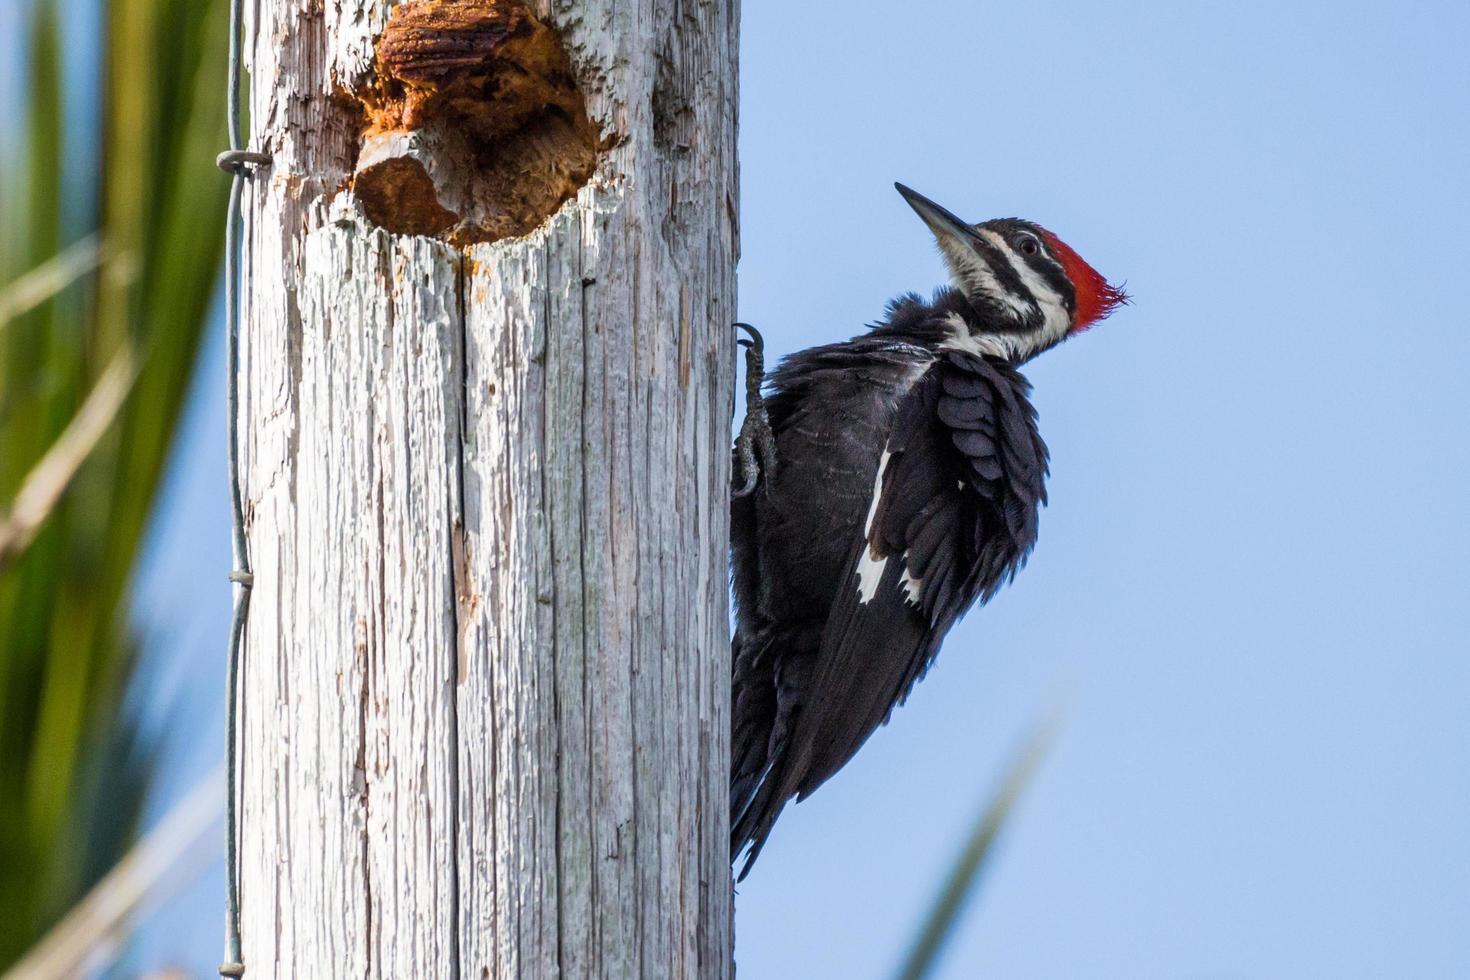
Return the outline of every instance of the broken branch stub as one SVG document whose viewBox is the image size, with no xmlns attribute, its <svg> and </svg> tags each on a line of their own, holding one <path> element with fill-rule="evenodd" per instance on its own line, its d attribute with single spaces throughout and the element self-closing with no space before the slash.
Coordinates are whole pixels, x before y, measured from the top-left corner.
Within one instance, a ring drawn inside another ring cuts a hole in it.
<svg viewBox="0 0 1470 980">
<path fill-rule="evenodd" d="M 376 46 L 376 81 L 355 95 L 365 109 L 362 147 L 351 187 L 369 220 L 394 233 L 434 235 L 459 246 L 526 234 L 536 228 L 587 183 L 595 170 L 599 140 L 559 36 L 518 0 L 418 0 L 396 6 Z"/>
</svg>

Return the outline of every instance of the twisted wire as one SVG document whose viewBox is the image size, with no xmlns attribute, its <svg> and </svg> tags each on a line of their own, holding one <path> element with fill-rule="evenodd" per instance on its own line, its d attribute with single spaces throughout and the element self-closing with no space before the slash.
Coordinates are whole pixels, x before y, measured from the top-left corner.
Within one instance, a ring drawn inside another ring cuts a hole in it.
<svg viewBox="0 0 1470 980">
<path fill-rule="evenodd" d="M 239 694 L 244 634 L 253 582 L 245 525 L 243 495 L 239 470 L 239 435 L 240 205 L 244 181 L 270 162 L 270 155 L 244 149 L 240 134 L 240 44 L 242 0 L 231 0 L 229 32 L 227 107 L 229 149 L 217 157 L 216 164 L 232 176 L 226 219 L 224 271 L 226 300 L 228 468 L 232 517 L 233 611 L 228 650 L 226 712 L 227 799 L 226 804 L 226 956 L 218 971 L 221 977 L 241 978 L 245 971 L 241 946 L 238 812 L 240 747 L 238 738 Z"/>
</svg>

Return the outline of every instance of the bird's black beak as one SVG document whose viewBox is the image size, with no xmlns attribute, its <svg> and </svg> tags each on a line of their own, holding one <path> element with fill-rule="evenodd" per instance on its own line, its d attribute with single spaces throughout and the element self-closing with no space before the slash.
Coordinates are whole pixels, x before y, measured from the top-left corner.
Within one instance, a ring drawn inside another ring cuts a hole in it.
<svg viewBox="0 0 1470 980">
<path fill-rule="evenodd" d="M 895 187 L 907 202 L 928 226 L 942 244 L 949 239 L 957 244 L 965 242 L 972 234 L 970 226 L 951 212 L 924 196 L 901 183 L 895 183 Z"/>
</svg>

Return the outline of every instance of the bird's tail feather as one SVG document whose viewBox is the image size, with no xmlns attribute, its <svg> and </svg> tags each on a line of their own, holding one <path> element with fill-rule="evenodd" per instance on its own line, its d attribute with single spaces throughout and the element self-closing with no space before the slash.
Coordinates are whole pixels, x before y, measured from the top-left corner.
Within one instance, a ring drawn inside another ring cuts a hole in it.
<svg viewBox="0 0 1470 980">
<path fill-rule="evenodd" d="M 761 851 L 777 818 L 783 809 L 789 794 L 782 791 L 785 783 L 786 756 L 784 743 L 772 753 L 772 760 L 755 785 L 754 790 L 738 814 L 732 820 L 731 845 L 731 862 L 738 860 L 742 851 L 747 853 L 736 880 L 741 882 L 748 875 Z"/>
</svg>

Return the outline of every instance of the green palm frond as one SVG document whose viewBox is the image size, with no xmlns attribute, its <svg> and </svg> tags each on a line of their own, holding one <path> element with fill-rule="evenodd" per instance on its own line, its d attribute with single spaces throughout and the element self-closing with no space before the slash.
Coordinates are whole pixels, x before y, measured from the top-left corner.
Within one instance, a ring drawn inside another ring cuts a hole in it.
<svg viewBox="0 0 1470 980">
<path fill-rule="evenodd" d="M 66 91 L 63 87 L 61 6 L 55 0 L 33 0 L 24 90 L 5 103 L 26 106 L 19 151 L 0 162 L 0 403 L 0 527 L 43 460 L 57 460 L 58 442 L 75 422 L 90 421 L 87 444 L 72 449 L 30 516 L 24 540 L 0 566 L 0 969 L 13 961 L 118 859 L 134 832 L 152 758 L 121 704 L 137 651 L 128 627 L 128 585 L 191 375 L 221 258 L 221 218 L 228 184 L 210 164 L 224 137 L 223 105 L 226 4 L 218 0 L 111 0 L 101 5 L 105 31 L 102 93 Z M 130 382 L 104 415 L 90 398 L 121 362 Z M 67 145 L 65 120 L 88 116 L 94 107 L 99 120 L 89 148 Z M 101 164 L 83 172 L 69 162 L 94 158 Z"/>
<path fill-rule="evenodd" d="M 903 963 L 895 975 L 896 980 L 921 980 L 932 975 L 942 949 L 958 922 L 993 852 L 994 845 L 1022 795 L 1048 754 L 1060 730 L 1061 714 L 1054 714 L 1039 724 L 1027 738 L 1011 762 L 999 788 L 981 812 L 940 887 Z"/>
</svg>

